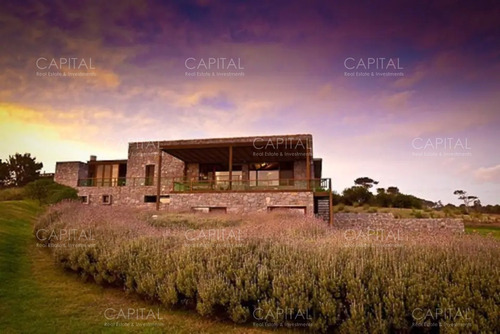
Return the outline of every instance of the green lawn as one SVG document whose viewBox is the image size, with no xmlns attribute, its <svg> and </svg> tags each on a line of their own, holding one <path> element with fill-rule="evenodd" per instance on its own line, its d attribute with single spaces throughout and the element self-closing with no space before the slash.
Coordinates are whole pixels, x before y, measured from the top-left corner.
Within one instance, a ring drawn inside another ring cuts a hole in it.
<svg viewBox="0 0 500 334">
<path fill-rule="evenodd" d="M 495 238 L 500 239 L 500 227 L 496 226 L 466 226 L 465 229 L 467 234 L 478 234 L 486 236 L 491 236 Z"/>
<path fill-rule="evenodd" d="M 120 333 L 124 332 L 141 333 L 270 333 L 250 326 L 236 326 L 231 323 L 202 318 L 193 312 L 167 310 L 156 304 L 149 303 L 133 295 L 128 295 L 119 289 L 102 287 L 96 284 L 82 282 L 76 274 L 64 271 L 55 265 L 47 249 L 36 247 L 36 240 L 32 234 L 33 221 L 41 210 L 34 202 L 24 201 L 0 202 L 0 333 Z M 142 308 L 156 312 L 159 308 L 159 320 L 152 319 L 146 320 L 107 320 L 104 314 L 107 309 L 119 310 L 138 309 Z M 104 324 L 119 322 L 127 327 L 109 327 Z"/>
</svg>

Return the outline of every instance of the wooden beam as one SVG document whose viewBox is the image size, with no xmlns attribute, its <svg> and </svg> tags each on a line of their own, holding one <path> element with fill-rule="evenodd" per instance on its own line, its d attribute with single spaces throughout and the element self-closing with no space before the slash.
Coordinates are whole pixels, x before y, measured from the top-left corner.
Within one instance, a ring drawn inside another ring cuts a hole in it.
<svg viewBox="0 0 500 334">
<path fill-rule="evenodd" d="M 310 185 L 311 176 L 311 163 L 310 154 L 311 150 L 310 149 L 309 140 L 307 140 L 306 143 L 306 172 L 307 188 L 309 191 L 311 184 Z"/>
<path fill-rule="evenodd" d="M 276 136 L 248 137 L 226 138 L 219 138 L 195 140 L 175 141 L 160 143 L 159 146 L 161 150 L 178 149 L 207 148 L 218 147 L 226 147 L 229 145 L 236 147 L 244 146 L 253 147 L 255 140 L 258 140 L 259 146 L 265 146 L 269 141 L 275 145 L 285 145 L 285 140 L 288 146 L 295 146 L 304 142 L 308 143 L 312 137 L 309 135 L 278 135 Z"/>
<path fill-rule="evenodd" d="M 330 188 L 329 195 L 329 225 L 333 225 L 333 196 L 332 191 Z"/>
<path fill-rule="evenodd" d="M 233 147 L 231 144 L 229 147 L 229 159 L 228 163 L 229 169 L 229 189 L 232 189 L 232 178 L 233 160 Z"/>
<path fill-rule="evenodd" d="M 160 208 L 160 204 L 161 184 L 161 176 L 162 156 L 162 150 L 160 149 L 159 148 L 158 153 L 157 180 L 157 191 L 156 208 L 157 212 Z"/>
</svg>

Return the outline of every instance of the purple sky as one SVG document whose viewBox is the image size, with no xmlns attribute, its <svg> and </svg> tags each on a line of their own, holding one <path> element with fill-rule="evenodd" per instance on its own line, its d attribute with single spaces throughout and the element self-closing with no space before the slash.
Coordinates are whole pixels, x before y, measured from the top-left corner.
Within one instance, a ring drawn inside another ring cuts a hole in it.
<svg viewBox="0 0 500 334">
<path fill-rule="evenodd" d="M 0 60 L 0 159 L 16 152 L 30 152 L 45 164 L 45 171 L 53 171 L 57 160 L 87 160 L 91 153 L 102 159 L 127 158 L 127 142 L 133 141 L 298 133 L 311 133 L 314 137 L 314 154 L 323 158 L 324 177 L 332 177 L 335 190 L 341 191 L 361 175 L 377 179 L 381 187 L 398 186 L 401 191 L 431 200 L 460 204 L 452 193 L 456 189 L 463 189 L 480 198 L 483 204 L 500 204 L 500 89 L 499 5 L 497 1 L 356 1 L 215 1 L 204 0 L 161 2 L 85 2 L 51 1 L 44 5 L 36 1 L 9 1 L 0 8 L 0 36 L 3 46 Z M 211 58 L 239 63 L 240 68 L 189 69 L 200 62 L 209 63 Z M 381 59 L 399 61 L 399 69 L 377 67 L 352 69 L 352 65 Z M 77 63 L 84 61 L 88 68 L 65 65 L 47 68 L 51 61 L 60 65 L 61 59 L 76 58 Z M 241 76 L 198 76 L 198 72 L 237 73 Z M 396 75 L 381 77 L 377 73 Z M 367 72 L 369 76 L 355 76 Z"/>
</svg>

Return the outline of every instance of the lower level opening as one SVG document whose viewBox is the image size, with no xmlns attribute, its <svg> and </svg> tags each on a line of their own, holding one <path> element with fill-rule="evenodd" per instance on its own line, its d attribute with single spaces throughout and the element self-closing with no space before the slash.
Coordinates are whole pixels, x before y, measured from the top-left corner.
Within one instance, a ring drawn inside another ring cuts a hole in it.
<svg viewBox="0 0 500 334">
<path fill-rule="evenodd" d="M 306 206 L 267 206 L 268 212 L 277 212 L 290 213 L 301 214 L 305 215 L 307 211 L 307 210 Z"/>
</svg>

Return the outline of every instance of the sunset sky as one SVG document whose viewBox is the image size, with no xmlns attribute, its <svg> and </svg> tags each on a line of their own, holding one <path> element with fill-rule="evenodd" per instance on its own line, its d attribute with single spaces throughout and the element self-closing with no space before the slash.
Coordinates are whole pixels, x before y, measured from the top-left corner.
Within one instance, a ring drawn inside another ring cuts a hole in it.
<svg viewBox="0 0 500 334">
<path fill-rule="evenodd" d="M 87 160 L 92 153 L 100 159 L 127 158 L 127 142 L 138 141 L 306 133 L 314 135 L 314 155 L 323 158 L 323 176 L 332 178 L 333 188 L 340 192 L 361 175 L 379 180 L 379 187 L 397 186 L 402 191 L 430 200 L 460 204 L 452 192 L 459 188 L 479 197 L 483 204 L 500 204 L 500 8 L 497 1 L 221 1 L 200 0 L 159 2 L 61 1 L 6 1 L 0 9 L 0 37 L 2 44 L 0 59 L 0 158 L 5 159 L 9 154 L 29 152 L 44 164 L 44 171 L 53 172 L 56 161 Z M 205 62 L 207 66 L 211 58 L 225 62 L 223 68 L 191 68 Z M 370 69 L 351 67 L 361 62 L 366 64 L 375 59 Z M 222 73 L 228 76 L 197 76 L 198 72 Z M 398 68 L 386 67 L 389 59 L 398 63 Z M 240 68 L 226 67 L 231 59 Z M 370 74 L 356 77 L 357 72 Z"/>
</svg>

